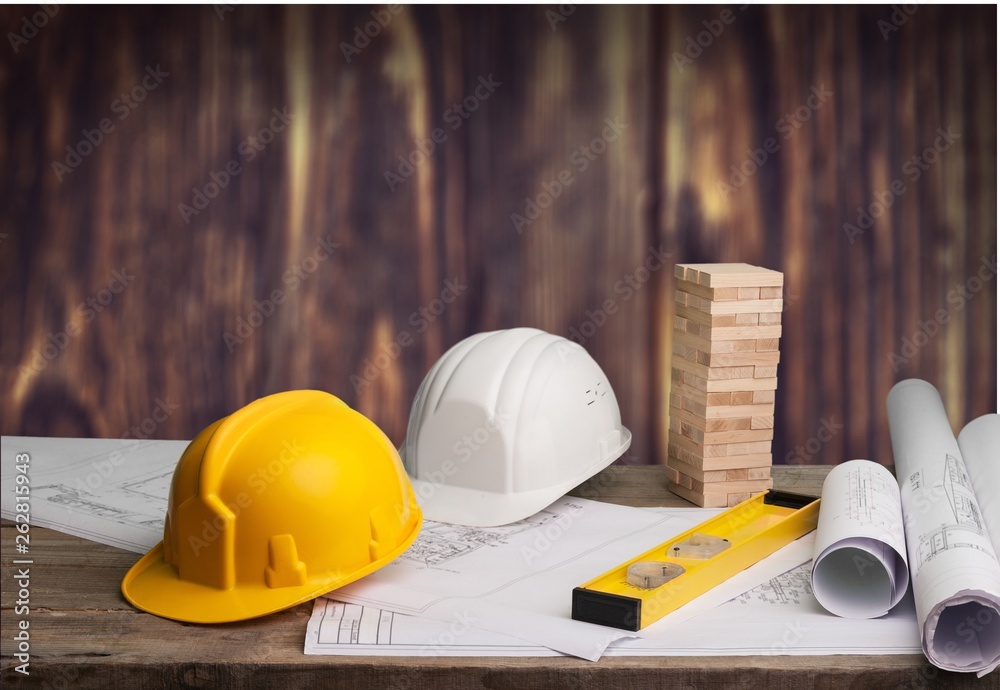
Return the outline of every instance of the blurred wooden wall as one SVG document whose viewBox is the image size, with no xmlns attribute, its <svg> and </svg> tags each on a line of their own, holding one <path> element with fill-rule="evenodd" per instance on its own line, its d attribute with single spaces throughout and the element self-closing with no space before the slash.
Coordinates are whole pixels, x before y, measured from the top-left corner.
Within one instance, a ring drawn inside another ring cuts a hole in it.
<svg viewBox="0 0 1000 690">
<path fill-rule="evenodd" d="M 62 7 L 40 27 L 38 6 L 2 8 L 0 22 L 8 39 L 0 64 L 0 219 L 2 433 L 7 434 L 189 438 L 204 425 L 262 395 L 299 386 L 327 389 L 358 407 L 401 443 L 412 398 L 425 372 L 446 348 L 473 332 L 527 324 L 567 336 L 577 332 L 609 375 L 634 438 L 632 462 L 658 462 L 665 456 L 674 262 L 746 261 L 785 271 L 786 287 L 775 448 L 776 461 L 834 463 L 850 458 L 892 459 L 883 401 L 895 380 L 918 375 L 940 386 L 954 425 L 996 409 L 996 279 L 958 300 L 952 292 L 996 256 L 996 7 L 920 7 L 903 23 L 890 7 L 419 7 L 392 14 L 385 6 L 282 8 L 247 6 L 132 8 Z M 898 179 L 906 189 L 870 229 L 851 241 L 843 227 Z M 180 207 L 232 160 L 242 169 L 200 214 L 184 219 Z M 781 146 L 742 185 L 725 195 L 718 185 L 771 137 Z M 104 117 L 115 127 L 70 173 L 52 169 Z M 511 218 L 561 175 L 573 181 L 520 233 Z M 224 338 L 277 288 L 287 298 L 240 344 Z M 437 127 L 447 138 L 401 183 L 385 179 Z M 960 134 L 915 181 L 906 162 L 934 145 L 940 127 Z M 288 110 L 292 121 L 249 160 L 250 140 L 271 123 L 273 109 Z M 669 263 L 633 290 L 621 282 L 661 247 Z M 158 67 L 167 76 L 126 111 L 119 99 Z M 421 316 L 453 279 L 466 288 L 432 320 Z M 798 453 L 827 419 L 843 428 L 816 453 Z M 921 344 L 895 372 L 888 353 L 903 353 L 904 337 Z M 949 319 L 933 337 L 914 335 L 941 310 Z M 319 237 L 339 245 L 327 261 L 315 261 Z M 366 29 L 375 34 L 356 52 L 343 49 Z M 387 366 L 361 387 L 367 360 Z M 113 295 L 110 271 L 134 275 Z M 806 106 L 813 89 L 833 92 L 814 108 Z M 468 96 L 475 112 L 452 110 Z"/>
</svg>

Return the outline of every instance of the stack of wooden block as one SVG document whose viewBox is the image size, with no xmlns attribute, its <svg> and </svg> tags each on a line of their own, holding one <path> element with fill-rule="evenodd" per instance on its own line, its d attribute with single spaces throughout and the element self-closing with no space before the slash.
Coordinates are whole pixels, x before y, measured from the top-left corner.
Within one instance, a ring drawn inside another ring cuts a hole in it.
<svg viewBox="0 0 1000 690">
<path fill-rule="evenodd" d="M 673 345 L 668 464 L 669 490 L 704 507 L 730 507 L 772 486 L 771 472 L 774 407 L 781 326 L 783 273 L 746 264 L 686 264 L 675 267 L 678 285 Z"/>
</svg>

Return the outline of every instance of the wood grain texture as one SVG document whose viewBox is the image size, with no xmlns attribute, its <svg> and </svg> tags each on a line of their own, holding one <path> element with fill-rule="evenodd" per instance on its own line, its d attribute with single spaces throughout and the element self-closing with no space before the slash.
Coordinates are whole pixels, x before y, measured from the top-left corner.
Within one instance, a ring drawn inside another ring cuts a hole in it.
<svg viewBox="0 0 1000 690">
<path fill-rule="evenodd" d="M 121 597 L 119 583 L 138 555 L 37 527 L 32 529 L 31 677 L 14 672 L 10 640 L 15 633 L 14 593 L 5 588 L 1 600 L 0 632 L 3 638 L 0 678 L 4 688 L 70 687 L 85 690 L 89 688 L 261 687 L 286 688 L 318 687 L 357 690 L 392 688 L 589 688 L 626 687 L 640 689 L 733 686 L 796 690 L 802 687 L 841 687 L 885 689 L 904 687 L 967 688 L 984 687 L 970 674 L 947 673 L 930 667 L 922 655 L 883 656 L 641 657 L 606 658 L 596 663 L 570 658 L 451 658 L 435 656 L 392 658 L 303 656 L 303 636 L 312 605 L 306 604 L 256 620 L 213 626 L 182 624 L 136 611 Z M 665 468 L 612 466 L 574 491 L 575 495 L 627 505 L 688 505 L 685 501 L 667 492 Z M 817 496 L 829 467 L 774 467 L 775 486 Z M 11 548 L 16 529 L 5 519 L 0 526 L 0 538 L 5 553 Z M 9 582 L 13 575 L 5 565 L 2 575 Z"/>
<path fill-rule="evenodd" d="M 398 445 L 403 439 L 412 398 L 428 368 L 450 345 L 477 331 L 530 325 L 582 341 L 608 374 L 634 439 L 628 462 L 664 462 L 667 444 L 676 263 L 746 262 L 784 272 L 780 359 L 774 427 L 776 463 L 836 463 L 856 456 L 891 462 L 884 398 L 894 381 L 917 375 L 939 386 L 955 427 L 997 408 L 996 278 L 970 283 L 996 256 L 996 7 L 922 7 L 892 32 L 890 7 L 577 7 L 563 16 L 558 7 L 405 7 L 369 38 L 363 31 L 383 7 L 224 7 L 64 8 L 0 63 L 0 320 L 0 431 L 5 434 L 190 438 L 210 422 L 265 394 L 301 386 L 330 390 L 374 419 Z M 52 168 L 106 117 L 115 128 L 61 180 Z M 906 189 L 856 237 L 843 229 L 898 180 Z M 195 216 L 179 211 L 231 161 L 242 167 Z M 168 76 L 124 112 L 120 102 L 157 64 Z M 135 277 L 99 311 L 87 311 L 87 299 L 101 299 L 117 269 Z M 19 32 L 38 6 L 0 8 L 4 32 Z M 801 451 L 825 420 L 844 425 L 818 452 Z M 959 135 L 923 169 L 912 166 L 948 128 Z M 266 134 L 275 109 L 292 117 L 283 130 Z M 283 301 L 261 318 L 254 311 L 280 289 Z M 726 11 L 731 12 L 718 37 L 700 35 Z M 759 165 L 752 160 L 771 138 L 778 147 Z M 437 129 L 444 137 L 428 155 L 419 150 Z M 329 259 L 314 258 L 323 241 L 337 245 Z M 360 34 L 357 52 L 343 52 Z"/>
</svg>

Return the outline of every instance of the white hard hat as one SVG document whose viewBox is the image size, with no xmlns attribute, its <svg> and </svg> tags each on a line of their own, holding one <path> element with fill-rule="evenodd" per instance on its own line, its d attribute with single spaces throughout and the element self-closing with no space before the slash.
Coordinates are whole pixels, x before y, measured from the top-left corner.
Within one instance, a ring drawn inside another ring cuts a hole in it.
<svg viewBox="0 0 1000 690">
<path fill-rule="evenodd" d="M 495 526 L 511 523 L 536 513 L 612 463 L 626 451 L 632 439 L 629 430 L 622 426 L 618 403 L 604 372 L 583 347 L 566 339 L 530 327 L 476 334 L 458 343 L 445 353 L 427 375 L 416 394 L 401 455 L 426 518 L 431 520 L 473 526 Z"/>
</svg>

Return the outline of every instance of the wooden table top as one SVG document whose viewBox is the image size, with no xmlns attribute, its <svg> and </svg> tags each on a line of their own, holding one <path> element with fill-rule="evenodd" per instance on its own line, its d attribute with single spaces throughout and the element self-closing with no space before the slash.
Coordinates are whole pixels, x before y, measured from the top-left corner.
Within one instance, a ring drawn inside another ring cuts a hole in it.
<svg viewBox="0 0 1000 690">
<path fill-rule="evenodd" d="M 395 689 L 584 687 L 611 688 L 715 687 L 730 686 L 775 690 L 809 688 L 906 688 L 997 687 L 997 679 L 938 671 L 921 655 L 861 656 L 651 657 L 607 657 L 596 663 L 569 657 L 541 658 L 390 657 L 312 656 L 303 655 L 305 628 L 313 605 L 309 603 L 253 621 L 211 626 L 178 623 L 134 610 L 121 596 L 119 583 L 138 555 L 38 527 L 31 529 L 31 676 L 15 673 L 14 644 L 18 616 L 12 614 L 17 597 L 16 570 L 10 563 L 15 532 L 12 522 L 2 522 L 3 561 L 2 614 L 2 684 L 4 688 L 102 688 L 233 687 Z M 583 497 L 632 506 L 691 506 L 667 491 L 664 468 L 612 466 L 571 493 Z M 828 467 L 774 466 L 775 487 L 818 496 Z"/>
</svg>

